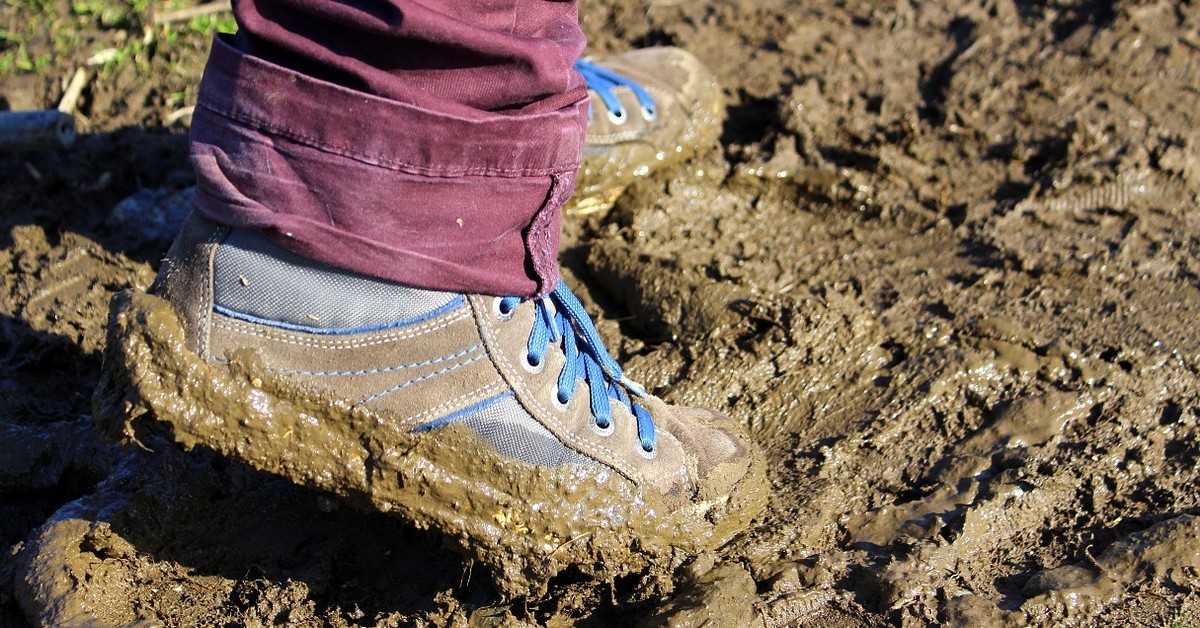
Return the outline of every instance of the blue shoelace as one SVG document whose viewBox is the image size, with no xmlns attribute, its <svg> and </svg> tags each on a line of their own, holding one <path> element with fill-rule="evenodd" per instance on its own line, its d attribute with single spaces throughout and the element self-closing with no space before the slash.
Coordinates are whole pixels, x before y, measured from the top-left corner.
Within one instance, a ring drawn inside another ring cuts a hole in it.
<svg viewBox="0 0 1200 628">
<path fill-rule="evenodd" d="M 623 124 L 629 114 L 612 90 L 617 87 L 622 86 L 629 88 L 636 96 L 641 106 L 643 116 L 648 120 L 654 120 L 657 116 L 657 109 L 653 97 L 642 87 L 635 82 L 623 76 L 587 61 L 581 59 L 575 62 L 574 67 L 585 79 L 588 88 L 596 93 L 603 102 L 611 120 L 616 124 Z M 589 120 L 592 113 L 589 108 Z"/>
<path fill-rule="evenodd" d="M 649 412 L 630 397 L 629 392 L 641 398 L 648 394 L 641 386 L 625 377 L 620 366 L 610 355 L 604 346 L 594 325 L 577 297 L 560 281 L 551 294 L 534 301 L 536 309 L 535 321 L 528 340 L 526 360 L 531 368 L 540 368 L 550 343 L 560 343 L 566 361 L 557 383 L 557 401 L 563 405 L 569 404 L 575 394 L 579 380 L 587 382 L 590 393 L 590 407 L 597 428 L 605 432 L 611 428 L 613 419 L 610 399 L 614 399 L 626 407 L 636 419 L 639 438 L 643 451 L 653 454 L 656 442 L 655 427 Z M 502 315 L 509 315 L 523 299 L 517 297 L 506 297 L 500 300 L 499 308 Z"/>
</svg>

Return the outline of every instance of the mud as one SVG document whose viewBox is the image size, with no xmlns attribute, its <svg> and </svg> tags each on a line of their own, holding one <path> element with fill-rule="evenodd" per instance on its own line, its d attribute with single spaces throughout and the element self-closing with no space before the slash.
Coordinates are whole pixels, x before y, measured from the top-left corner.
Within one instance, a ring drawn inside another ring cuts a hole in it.
<svg viewBox="0 0 1200 628">
<path fill-rule="evenodd" d="M 705 61 L 724 87 L 727 119 L 717 148 L 633 184 L 605 211 L 569 221 L 563 258 L 577 291 L 602 318 L 597 325 L 635 378 L 669 401 L 714 407 L 742 422 L 766 452 L 773 496 L 767 515 L 734 541 L 669 569 L 619 576 L 568 570 L 547 582 L 547 594 L 508 602 L 451 539 L 241 466 L 210 452 L 178 453 L 164 443 L 145 442 L 154 452 L 115 449 L 89 427 L 108 297 L 126 286 L 144 286 L 154 274 L 156 237 L 131 234 L 108 217 L 113 206 L 139 189 L 184 189 L 188 183 L 181 137 L 155 126 L 167 117 L 156 90 L 178 86 L 180 74 L 142 84 L 119 72 L 96 84 L 84 103 L 92 131 L 72 154 L 0 156 L 6 173 L 3 310 L 1 520 L 9 552 L 0 569 L 0 606 L 10 622 L 69 623 L 96 616 L 110 623 L 355 625 L 635 623 L 689 625 L 1193 625 L 1200 621 L 1198 381 L 1200 132 L 1194 103 L 1200 87 L 1200 9 L 1176 2 L 1024 3 L 952 0 L 940 3 L 807 2 L 585 2 L 584 24 L 596 53 L 658 43 L 683 46 Z M 20 98 L 52 105 L 61 89 L 55 79 L 13 81 Z M 195 75 L 203 52 L 177 59 Z"/>
</svg>

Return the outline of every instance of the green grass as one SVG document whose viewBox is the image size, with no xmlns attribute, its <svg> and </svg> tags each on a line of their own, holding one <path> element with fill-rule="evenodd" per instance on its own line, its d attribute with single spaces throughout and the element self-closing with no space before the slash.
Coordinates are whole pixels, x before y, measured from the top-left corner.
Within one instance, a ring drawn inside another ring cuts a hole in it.
<svg viewBox="0 0 1200 628">
<path fill-rule="evenodd" d="M 197 5 L 193 0 L 168 0 L 164 2 L 147 0 L 0 0 L 0 78 L 20 73 L 40 73 L 60 63 L 77 66 L 101 51 L 112 50 L 99 69 L 101 79 L 130 64 L 139 71 L 149 71 L 156 57 L 163 55 L 168 64 L 167 71 L 172 71 L 172 51 L 182 46 L 207 48 L 209 39 L 214 32 L 235 32 L 236 25 L 230 12 L 220 12 L 165 25 L 154 25 L 151 20 L 152 10 L 168 11 Z"/>
</svg>

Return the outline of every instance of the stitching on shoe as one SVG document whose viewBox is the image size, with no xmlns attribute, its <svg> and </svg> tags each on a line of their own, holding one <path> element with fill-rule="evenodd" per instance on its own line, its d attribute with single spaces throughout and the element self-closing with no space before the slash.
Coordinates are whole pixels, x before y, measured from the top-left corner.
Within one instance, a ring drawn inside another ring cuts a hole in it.
<svg viewBox="0 0 1200 628">
<path fill-rule="evenodd" d="M 453 311 L 461 306 L 463 300 L 461 296 L 457 296 L 446 303 L 426 312 L 417 313 L 410 317 L 383 323 L 363 323 L 349 327 L 315 327 L 296 322 L 267 318 L 220 304 L 213 303 L 212 310 L 218 314 L 245 322 L 289 332 L 297 332 L 303 334 L 317 336 L 360 336 L 365 334 L 388 331 L 412 326 L 424 322 L 437 319 Z"/>
<path fill-rule="evenodd" d="M 313 371 L 281 368 L 266 366 L 268 371 L 286 374 L 314 376 L 350 376 L 379 374 L 432 365 L 460 358 L 472 353 L 481 348 L 483 344 L 477 344 L 469 348 L 454 354 L 413 363 L 379 368 L 351 371 Z"/>
<path fill-rule="evenodd" d="M 360 403 L 364 404 L 375 400 L 402 389 L 410 385 L 449 373 L 459 368 L 465 367 L 486 357 L 485 352 L 458 363 L 412 379 L 379 392 L 364 399 Z"/>
<path fill-rule="evenodd" d="M 533 406 L 534 418 L 544 424 L 553 423 L 555 428 L 550 431 L 558 438 L 573 446 L 582 454 L 588 455 L 586 449 L 595 449 L 607 454 L 612 461 L 600 461 L 616 467 L 619 472 L 640 484 L 642 480 L 641 474 L 615 452 L 600 443 L 586 440 L 576 434 L 555 417 L 555 413 L 540 402 L 532 392 L 518 393 L 517 398 L 523 405 L 528 404 Z M 511 385 L 510 379 L 516 379 L 508 374 L 516 374 L 516 370 L 500 350 L 491 350 L 497 341 L 492 329 L 485 323 L 486 312 L 478 317 L 477 324 L 485 341 L 485 346 L 493 359 L 502 365 L 501 374 L 516 393 L 518 387 Z M 471 299 L 472 310 L 476 310 L 476 303 Z"/>
<path fill-rule="evenodd" d="M 461 404 L 464 400 L 476 397 L 485 396 L 498 392 L 507 388 L 500 382 L 494 382 L 483 387 L 462 395 L 454 399 L 445 402 L 401 422 L 408 423 L 414 422 L 423 423 L 430 419 L 430 417 L 440 417 L 443 412 Z"/>
<path fill-rule="evenodd" d="M 228 226 L 215 228 L 200 246 L 207 270 L 207 280 L 203 283 L 205 294 L 197 319 L 197 346 L 198 354 L 203 355 L 207 353 L 211 344 L 211 319 L 212 305 L 215 300 L 215 289 L 213 283 L 215 279 L 214 267 L 217 248 L 229 234 Z"/>
<path fill-rule="evenodd" d="M 443 329 L 466 318 L 470 314 L 465 307 L 448 314 L 449 318 L 431 321 L 400 331 L 382 333 L 374 332 L 366 335 L 370 338 L 349 340 L 326 337 L 314 338 L 298 338 L 299 333 L 267 328 L 222 316 L 215 316 L 213 326 L 233 333 L 260 337 L 292 345 L 323 349 L 346 350 L 379 345 L 402 340 L 408 340 L 421 335 Z"/>
</svg>

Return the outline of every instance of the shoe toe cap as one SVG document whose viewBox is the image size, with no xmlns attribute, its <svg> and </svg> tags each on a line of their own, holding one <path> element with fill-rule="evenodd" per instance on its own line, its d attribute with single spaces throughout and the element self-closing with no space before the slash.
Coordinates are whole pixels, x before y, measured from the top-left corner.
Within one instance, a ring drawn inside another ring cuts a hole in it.
<svg viewBox="0 0 1200 628">
<path fill-rule="evenodd" d="M 755 445 L 737 422 L 723 414 L 700 408 L 672 406 L 655 399 L 653 412 L 657 426 L 679 444 L 687 463 L 688 479 L 694 490 L 693 501 L 719 503 L 739 489 L 756 469 L 755 462 L 759 454 Z"/>
</svg>

